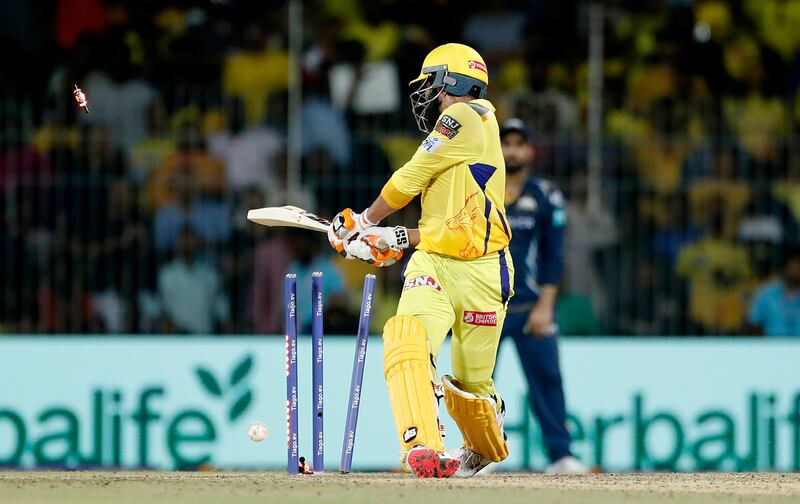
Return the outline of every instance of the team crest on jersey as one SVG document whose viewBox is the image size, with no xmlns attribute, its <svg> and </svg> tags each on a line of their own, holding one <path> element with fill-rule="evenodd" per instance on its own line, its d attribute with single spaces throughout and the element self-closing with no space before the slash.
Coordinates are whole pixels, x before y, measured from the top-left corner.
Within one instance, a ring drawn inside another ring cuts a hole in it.
<svg viewBox="0 0 800 504">
<path fill-rule="evenodd" d="M 476 326 L 497 326 L 497 314 L 495 311 L 489 312 L 483 312 L 464 310 L 463 321 L 465 323 Z"/>
<path fill-rule="evenodd" d="M 428 286 L 433 288 L 437 291 L 441 291 L 441 288 L 437 281 L 432 277 L 428 275 L 423 275 L 411 278 L 410 278 L 405 282 L 403 290 L 409 290 L 409 289 L 421 286 Z"/>
<path fill-rule="evenodd" d="M 471 60 L 467 62 L 470 69 L 476 69 L 488 74 L 487 68 L 486 68 L 485 64 L 482 63 L 478 61 Z"/>
<path fill-rule="evenodd" d="M 460 123 L 452 117 L 448 115 L 443 115 L 436 124 L 435 129 L 438 132 L 448 138 L 451 139 L 456 136 L 461 127 Z"/>
</svg>

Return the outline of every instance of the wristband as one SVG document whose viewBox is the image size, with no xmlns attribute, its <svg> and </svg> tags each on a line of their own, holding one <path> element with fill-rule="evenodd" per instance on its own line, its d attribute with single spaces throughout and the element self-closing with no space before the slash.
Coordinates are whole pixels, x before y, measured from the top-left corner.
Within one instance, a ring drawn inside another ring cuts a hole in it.
<svg viewBox="0 0 800 504">
<path fill-rule="evenodd" d="M 395 238 L 398 248 L 408 248 L 410 245 L 410 241 L 407 227 L 398 226 L 393 228 Z"/>
<path fill-rule="evenodd" d="M 360 217 L 363 222 L 364 225 L 360 226 L 364 229 L 375 226 L 381 221 L 373 222 L 368 218 L 368 214 L 369 208 L 368 206 L 360 215 Z"/>
</svg>

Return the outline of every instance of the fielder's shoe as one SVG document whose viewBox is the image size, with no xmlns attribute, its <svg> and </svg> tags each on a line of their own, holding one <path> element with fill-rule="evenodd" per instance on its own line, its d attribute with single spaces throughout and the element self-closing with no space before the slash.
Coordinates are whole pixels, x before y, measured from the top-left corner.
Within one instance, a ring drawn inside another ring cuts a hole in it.
<svg viewBox="0 0 800 504">
<path fill-rule="evenodd" d="M 441 453 L 423 446 L 419 446 L 411 449 L 407 454 L 406 463 L 413 473 L 420 478 L 448 478 L 454 475 L 459 468 L 460 464 L 460 460 L 451 456 L 445 452 Z"/>
<path fill-rule="evenodd" d="M 563 457 L 546 467 L 545 474 L 559 474 L 563 475 L 576 474 L 588 474 L 588 469 L 579 462 L 574 456 L 569 455 Z"/>
<path fill-rule="evenodd" d="M 463 447 L 456 453 L 460 461 L 460 467 L 454 476 L 460 478 L 464 478 L 489 474 L 494 472 L 497 467 L 497 463 L 467 448 Z"/>
</svg>

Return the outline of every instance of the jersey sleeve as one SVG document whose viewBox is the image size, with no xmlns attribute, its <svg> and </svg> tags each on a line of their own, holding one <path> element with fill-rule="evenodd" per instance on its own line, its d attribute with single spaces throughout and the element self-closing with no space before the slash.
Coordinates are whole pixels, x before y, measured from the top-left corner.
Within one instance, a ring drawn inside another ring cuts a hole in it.
<svg viewBox="0 0 800 504">
<path fill-rule="evenodd" d="M 539 245 L 539 250 L 537 255 L 539 259 L 539 277 L 536 281 L 541 285 L 558 285 L 562 273 L 564 261 L 564 238 L 566 222 L 566 212 L 563 195 L 558 188 L 554 188 L 545 195 L 547 196 L 548 217 L 543 224 L 543 230 Z"/>
<path fill-rule="evenodd" d="M 435 125 L 433 130 L 418 148 L 412 158 L 404 165 L 396 171 L 382 189 L 381 195 L 388 204 L 396 209 L 404 206 L 427 186 L 432 178 L 456 164 L 477 162 L 485 149 L 485 143 L 480 116 L 465 103 L 457 103 L 447 108 L 440 116 Z"/>
</svg>

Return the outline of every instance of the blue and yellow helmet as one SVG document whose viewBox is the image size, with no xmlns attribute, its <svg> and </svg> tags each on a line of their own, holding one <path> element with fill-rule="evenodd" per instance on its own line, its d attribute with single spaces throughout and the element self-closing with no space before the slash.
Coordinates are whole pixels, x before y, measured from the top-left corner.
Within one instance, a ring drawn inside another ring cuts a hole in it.
<svg viewBox="0 0 800 504">
<path fill-rule="evenodd" d="M 435 48 L 425 58 L 419 76 L 410 82 L 409 87 L 416 88 L 410 95 L 412 108 L 419 130 L 429 133 L 438 115 L 438 96 L 443 92 L 455 96 L 472 96 L 477 99 L 485 97 L 488 84 L 488 70 L 483 59 L 476 50 L 464 44 L 448 43 Z"/>
</svg>

